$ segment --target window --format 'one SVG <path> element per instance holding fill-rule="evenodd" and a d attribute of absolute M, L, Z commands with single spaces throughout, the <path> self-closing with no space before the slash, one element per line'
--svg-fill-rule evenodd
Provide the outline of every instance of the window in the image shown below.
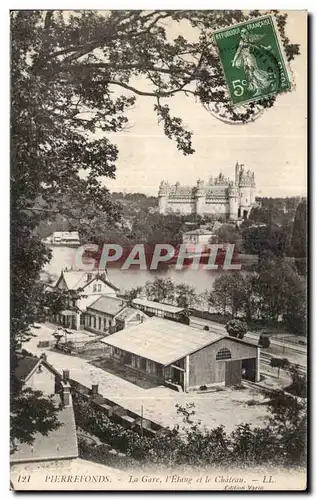
<path fill-rule="evenodd" d="M 102 291 L 101 290 L 101 284 L 98 284 L 98 292 Z"/>
<path fill-rule="evenodd" d="M 93 286 L 93 292 L 96 292 L 97 290 L 97 286 L 95 283 Z"/>
<path fill-rule="evenodd" d="M 216 360 L 224 360 L 231 359 L 231 354 L 230 350 L 226 348 L 223 348 L 219 350 L 216 355 Z"/>
<path fill-rule="evenodd" d="M 96 317 L 93 317 L 94 325 L 95 330 L 96 328 Z"/>
<path fill-rule="evenodd" d="M 99 317 L 99 329 L 100 331 L 102 327 L 101 326 L 101 317 Z"/>

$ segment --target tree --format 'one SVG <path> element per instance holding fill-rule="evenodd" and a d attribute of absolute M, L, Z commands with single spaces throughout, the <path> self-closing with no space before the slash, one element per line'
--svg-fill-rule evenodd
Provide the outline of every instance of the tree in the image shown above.
<path fill-rule="evenodd" d="M 293 230 L 291 243 L 297 269 L 300 274 L 306 274 L 307 245 L 307 201 L 303 200 L 298 206 L 297 208 L 293 226 Z"/>
<path fill-rule="evenodd" d="M 57 410 L 60 408 L 55 405 L 53 397 L 44 396 L 41 391 L 34 391 L 29 388 L 24 388 L 15 394 L 11 410 L 10 423 L 13 431 L 11 434 L 11 447 L 10 452 L 14 453 L 19 442 L 24 443 L 32 444 L 35 434 L 40 433 L 47 436 L 50 431 L 60 428 L 60 423 L 57 416 Z"/>
<path fill-rule="evenodd" d="M 274 358 L 272 357 L 270 361 L 270 366 L 274 368 L 274 367 L 278 368 L 278 379 L 280 375 L 280 371 L 281 367 L 283 369 L 289 366 L 289 362 L 287 358 Z"/>
<path fill-rule="evenodd" d="M 235 271 L 222 275 L 215 280 L 213 289 L 207 298 L 209 305 L 214 307 L 224 315 L 230 311 L 232 317 L 234 317 L 240 312 L 244 310 L 246 299 L 246 281 L 240 272 Z"/>
<path fill-rule="evenodd" d="M 174 302 L 174 284 L 170 278 L 164 279 L 165 278 L 160 278 L 156 276 L 153 281 L 147 281 L 145 287 L 145 291 L 146 295 L 149 300 L 153 300 L 157 302 Z"/>
<path fill-rule="evenodd" d="M 243 244 L 244 252 L 260 256 L 265 252 L 269 252 L 273 255 L 281 257 L 290 253 L 291 226 L 290 224 L 282 226 L 271 224 L 265 225 L 261 225 L 257 227 L 247 227 L 242 232 Z"/>
<path fill-rule="evenodd" d="M 269 258 L 259 264 L 258 271 L 258 278 L 256 282 L 256 292 L 260 298 L 259 306 L 261 315 L 264 319 L 277 320 L 281 317 L 290 325 L 295 318 L 301 318 L 304 323 L 306 314 L 305 309 L 305 304 L 306 298 L 304 285 L 301 279 L 291 265 L 283 259 Z M 298 328 L 298 321 L 295 326 Z"/>
<path fill-rule="evenodd" d="M 226 243 L 235 244 L 237 250 L 240 250 L 241 236 L 239 231 L 236 227 L 231 224 L 222 224 L 216 231 L 216 235 L 218 243 Z"/>
<path fill-rule="evenodd" d="M 284 455 L 284 461 L 286 465 L 291 464 L 295 465 L 300 464 L 306 465 L 307 453 L 307 405 L 305 401 L 289 395 L 282 391 L 277 391 L 272 394 L 268 404 L 270 412 L 269 424 L 273 432 L 278 438 L 276 450 L 277 455 Z"/>
<path fill-rule="evenodd" d="M 236 338 L 241 339 L 243 338 L 247 331 L 247 325 L 245 322 L 238 320 L 235 319 L 230 321 L 226 324 L 226 329 L 229 335 Z"/>
<path fill-rule="evenodd" d="M 184 127 L 181 119 L 172 115 L 168 101 L 174 94 L 181 93 L 186 97 L 193 97 L 206 106 L 211 102 L 224 102 L 233 120 L 249 120 L 256 111 L 252 103 L 241 113 L 231 105 L 226 96 L 226 86 L 219 58 L 210 39 L 211 30 L 258 16 L 261 12 L 221 11 L 112 11 L 105 14 L 95 11 L 79 11 L 75 12 L 26 10 L 11 12 L 11 353 L 11 384 L 12 410 L 21 400 L 21 386 L 15 377 L 16 349 L 19 342 L 28 340 L 31 332 L 30 327 L 38 317 L 44 289 L 39 280 L 40 271 L 50 258 L 50 253 L 41 243 L 35 232 L 41 221 L 53 218 L 58 212 L 68 221 L 78 220 L 83 232 L 101 218 L 108 227 L 120 220 L 120 211 L 101 180 L 114 177 L 118 150 L 105 135 L 123 130 L 127 124 L 126 111 L 134 105 L 137 96 L 154 98 L 154 110 L 168 138 L 175 140 L 177 148 L 185 154 L 193 153 L 191 133 Z M 189 24 L 197 35 L 196 42 L 180 36 L 170 41 L 167 25 L 171 20 L 176 23 L 183 21 Z M 272 11 L 278 25 L 288 59 L 292 60 L 299 51 L 299 46 L 289 43 L 285 36 L 287 15 Z M 17 426 L 17 416 L 12 422 L 12 437 L 23 424 L 34 438 L 34 428 L 25 420 Z M 275 98 L 269 97 L 259 101 L 260 106 L 267 109 L 274 104 Z M 146 80 L 151 88 L 146 91 L 136 84 L 136 80 Z M 30 405 L 36 403 L 34 394 L 30 398 Z M 47 429 L 51 423 L 46 419 Z"/>
<path fill-rule="evenodd" d="M 133 300 L 139 297 L 143 290 L 143 288 L 141 287 L 135 287 L 125 292 L 124 297 L 127 302 L 129 305 L 133 305 Z"/>
<path fill-rule="evenodd" d="M 291 376 L 292 380 L 292 382 L 290 386 L 285 389 L 288 392 L 295 395 L 304 398 L 308 397 L 307 396 L 307 379 L 306 375 L 304 375 L 300 374 L 298 365 L 291 365 L 289 369 L 289 372 Z"/>
<path fill-rule="evenodd" d="M 195 291 L 195 287 L 182 283 L 175 286 L 175 298 L 177 306 L 186 309 L 193 307 L 199 303 L 199 298 Z"/>

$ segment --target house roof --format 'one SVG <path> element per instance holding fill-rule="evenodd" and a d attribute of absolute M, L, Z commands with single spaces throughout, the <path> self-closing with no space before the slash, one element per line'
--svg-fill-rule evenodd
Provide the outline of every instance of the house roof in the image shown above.
<path fill-rule="evenodd" d="M 62 277 L 63 277 L 67 286 L 68 290 L 77 290 L 81 288 L 84 288 L 98 278 L 111 288 L 117 291 L 120 290 L 102 275 L 104 274 L 97 271 L 85 272 L 87 271 L 78 271 L 70 270 L 68 271 L 62 271 L 60 276 L 56 282 L 54 286 L 56 287 Z M 92 274 L 91 280 L 87 281 L 87 275 Z"/>
<path fill-rule="evenodd" d="M 183 308 L 171 305 L 148 300 L 146 299 L 137 298 L 133 300 L 133 304 L 142 306 L 149 307 L 167 312 L 173 313 L 177 313 L 181 312 L 185 309 Z"/>
<path fill-rule="evenodd" d="M 40 358 L 29 354 L 25 355 L 21 355 L 17 362 L 17 366 L 15 370 L 15 375 L 17 379 L 23 381 L 21 382 L 26 382 L 36 369 L 39 365 L 43 365 L 55 375 L 59 375 L 55 368 L 47 362 L 46 358 L 41 356 Z"/>
<path fill-rule="evenodd" d="M 134 327 L 122 330 L 100 340 L 106 344 L 129 352 L 161 364 L 166 366 L 204 347 L 220 340 L 226 336 L 208 331 L 202 331 L 183 324 L 156 317 L 155 316 Z"/>
<path fill-rule="evenodd" d="M 115 297 L 105 296 L 101 296 L 94 302 L 87 307 L 87 310 L 92 309 L 95 311 L 101 312 L 112 316 L 116 316 L 119 312 L 126 308 L 126 302 L 122 299 Z"/>
<path fill-rule="evenodd" d="M 72 458 L 78 457 L 78 448 L 75 421 L 73 407 L 72 406 L 63 407 L 58 413 L 58 419 L 62 425 L 57 429 L 49 432 L 47 436 L 40 434 L 41 433 L 36 434 L 35 439 L 32 445 L 25 443 L 18 443 L 18 450 L 10 457 L 11 463 L 20 462 L 39 461 Z M 60 402 L 60 397 L 56 394 L 54 397 L 54 401 L 57 406 Z"/>
<path fill-rule="evenodd" d="M 31 374 L 35 367 L 39 364 L 40 360 L 40 359 L 34 356 L 29 355 L 21 357 L 18 361 L 17 366 L 14 373 L 15 373 L 16 378 L 23 381 Z"/>

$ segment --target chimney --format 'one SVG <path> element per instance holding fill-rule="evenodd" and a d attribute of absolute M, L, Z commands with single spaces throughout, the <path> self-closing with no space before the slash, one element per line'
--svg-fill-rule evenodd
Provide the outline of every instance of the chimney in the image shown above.
<path fill-rule="evenodd" d="M 97 396 L 98 392 L 98 384 L 92 384 L 91 395 L 93 396 Z"/>
<path fill-rule="evenodd" d="M 62 389 L 62 398 L 64 406 L 70 406 L 72 405 L 72 401 L 70 389 L 71 389 L 69 381 L 69 370 L 63 370 L 63 375 L 61 383 Z"/>
<path fill-rule="evenodd" d="M 64 406 L 67 407 L 72 405 L 72 402 L 70 390 L 70 384 L 67 382 L 62 382 L 62 397 Z"/>

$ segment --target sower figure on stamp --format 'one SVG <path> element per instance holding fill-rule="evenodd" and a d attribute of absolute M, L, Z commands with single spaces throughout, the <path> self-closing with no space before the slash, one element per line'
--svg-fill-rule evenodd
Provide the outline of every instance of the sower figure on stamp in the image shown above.
<path fill-rule="evenodd" d="M 249 90 L 254 91 L 254 96 L 260 95 L 261 91 L 272 85 L 275 83 L 272 79 L 272 74 L 267 71 L 259 69 L 255 53 L 261 50 L 269 51 L 272 47 L 268 46 L 258 45 L 256 43 L 264 37 L 264 35 L 251 34 L 245 29 L 241 29 L 241 38 L 231 66 L 238 68 L 242 67 L 244 69 L 246 76 Z"/>

